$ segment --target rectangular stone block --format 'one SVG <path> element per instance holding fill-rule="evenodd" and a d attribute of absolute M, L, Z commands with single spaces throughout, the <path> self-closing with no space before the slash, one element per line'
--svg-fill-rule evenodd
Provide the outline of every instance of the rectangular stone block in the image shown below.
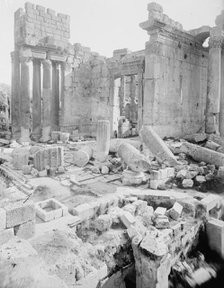
<path fill-rule="evenodd" d="M 4 244 L 9 241 L 13 236 L 14 238 L 14 233 L 13 228 L 9 228 L 11 229 L 7 229 L 0 231 L 0 246 Z"/>
<path fill-rule="evenodd" d="M 183 208 L 182 204 L 181 206 L 177 201 L 170 210 L 169 213 L 169 215 L 172 219 L 177 220 L 178 220 L 182 213 Z"/>
<path fill-rule="evenodd" d="M 211 249 L 215 251 L 224 259 L 224 221 L 223 221 L 216 219 L 210 219 L 206 224 L 206 231 L 208 239 L 208 243 Z"/>
<path fill-rule="evenodd" d="M 214 208 L 217 207 L 218 209 L 221 205 L 221 200 L 222 200 L 220 196 L 212 194 L 211 194 L 207 196 L 201 200 L 201 202 L 206 208 L 207 212 L 208 212 Z"/>
<path fill-rule="evenodd" d="M 128 229 L 127 230 L 128 235 L 130 239 L 132 239 L 136 236 L 142 236 L 140 234 L 133 225 L 130 225 Z"/>
<path fill-rule="evenodd" d="M 24 202 L 20 201 L 18 202 L 10 203 L 5 207 L 4 208 L 6 212 L 6 227 L 9 228 L 19 225 L 31 220 L 34 220 L 36 215 L 34 205 L 32 201 L 23 203 Z"/>
<path fill-rule="evenodd" d="M 83 204 L 82 204 L 74 208 L 73 209 L 73 215 L 75 216 L 79 216 L 83 222 L 84 221 L 87 220 L 91 218 L 95 215 L 94 212 L 95 214 L 94 206 L 92 206 L 86 203 L 85 203 Z"/>
<path fill-rule="evenodd" d="M 22 239 L 28 239 L 34 236 L 35 234 L 35 227 L 36 221 L 34 220 L 32 220 L 20 225 L 14 226 L 14 235 Z"/>
<path fill-rule="evenodd" d="M 6 211 L 2 208 L 0 208 L 0 231 L 5 229 L 6 227 Z"/>
<path fill-rule="evenodd" d="M 122 223 L 123 223 L 126 228 L 128 228 L 135 223 L 135 219 L 129 212 L 125 211 L 121 216 L 120 214 L 120 219 Z"/>
<path fill-rule="evenodd" d="M 167 209 L 163 207 L 157 207 L 155 211 L 154 210 L 154 215 L 157 216 L 162 215 L 162 216 L 166 214 Z"/>

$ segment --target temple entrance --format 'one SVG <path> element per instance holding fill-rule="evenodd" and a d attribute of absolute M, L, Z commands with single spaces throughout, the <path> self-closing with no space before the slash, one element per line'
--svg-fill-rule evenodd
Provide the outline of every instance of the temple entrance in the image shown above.
<path fill-rule="evenodd" d="M 138 105 L 139 99 L 139 86 L 138 75 L 126 75 L 118 78 L 114 80 L 113 118 L 113 132 L 115 137 L 122 138 L 136 136 L 138 135 L 138 120 L 139 116 L 138 113 L 139 109 Z"/>

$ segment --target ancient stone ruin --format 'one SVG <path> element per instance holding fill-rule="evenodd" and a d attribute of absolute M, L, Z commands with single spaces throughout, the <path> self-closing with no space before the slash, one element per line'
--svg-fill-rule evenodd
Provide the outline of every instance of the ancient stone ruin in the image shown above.
<path fill-rule="evenodd" d="M 200 287 L 218 287 L 219 279 L 223 280 L 224 258 L 224 203 L 223 198 L 224 176 L 224 88 L 222 80 L 224 76 L 224 11 L 216 18 L 215 27 L 203 26 L 190 31 L 185 31 L 181 24 L 169 18 L 158 3 L 150 2 L 147 6 L 149 19 L 139 25 L 151 37 L 141 51 L 130 52 L 127 48 L 114 50 L 112 58 L 107 58 L 78 43 L 72 44 L 70 40 L 70 17 L 39 5 L 27 3 L 15 12 L 14 27 L 14 50 L 11 54 L 12 64 L 12 76 L 11 99 L 0 93 L 0 124 L 6 127 L 0 138 L 0 287 L 47 288 L 116 288 L 145 288 Z"/>

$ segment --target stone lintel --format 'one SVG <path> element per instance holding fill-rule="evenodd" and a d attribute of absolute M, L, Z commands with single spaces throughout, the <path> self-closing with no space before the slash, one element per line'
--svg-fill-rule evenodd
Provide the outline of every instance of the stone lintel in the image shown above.
<path fill-rule="evenodd" d="M 33 49 L 32 53 L 32 57 L 35 59 L 46 59 L 46 52 L 44 51 L 34 51 Z"/>
<path fill-rule="evenodd" d="M 61 62 L 65 62 L 67 58 L 68 57 L 64 55 L 60 55 L 49 53 L 48 54 L 48 59 L 52 60 L 53 61 Z"/>

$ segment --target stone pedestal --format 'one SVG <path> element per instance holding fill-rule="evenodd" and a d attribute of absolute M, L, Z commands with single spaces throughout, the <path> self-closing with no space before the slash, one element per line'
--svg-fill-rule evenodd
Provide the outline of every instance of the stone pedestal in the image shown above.
<path fill-rule="evenodd" d="M 47 60 L 43 61 L 43 121 L 42 134 L 41 141 L 46 142 L 51 139 L 51 119 L 52 91 L 52 68 L 51 61 Z"/>
<path fill-rule="evenodd" d="M 96 159 L 101 162 L 104 162 L 108 156 L 110 144 L 110 122 L 107 120 L 99 120 L 97 123 L 97 134 L 96 138 L 97 144 Z"/>
<path fill-rule="evenodd" d="M 33 90 L 32 109 L 33 121 L 32 125 L 33 129 L 32 134 L 33 138 L 37 141 L 40 138 L 41 134 L 41 68 L 41 63 L 40 61 L 35 59 L 34 61 L 33 59 Z"/>
<path fill-rule="evenodd" d="M 20 97 L 20 109 L 21 115 L 20 113 L 21 119 L 21 134 L 20 141 L 23 142 L 29 142 L 30 140 L 30 124 L 31 120 L 30 101 L 30 62 L 29 64 L 30 58 L 26 57 L 21 57 L 21 76 Z"/>
<path fill-rule="evenodd" d="M 219 31 L 215 27 L 211 33 L 211 36 L 209 42 L 209 46 L 208 79 L 208 93 L 207 98 L 206 121 L 206 128 L 205 126 L 206 133 L 219 133 L 219 119 L 220 107 L 221 85 L 221 47 L 223 39 L 221 36 L 217 35 Z"/>

